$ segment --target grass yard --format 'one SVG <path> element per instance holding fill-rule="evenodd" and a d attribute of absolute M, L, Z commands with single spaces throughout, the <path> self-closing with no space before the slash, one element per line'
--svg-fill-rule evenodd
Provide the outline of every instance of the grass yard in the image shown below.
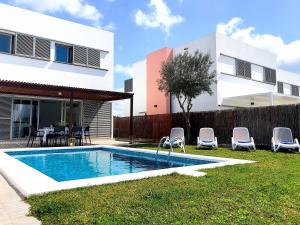
<path fill-rule="evenodd" d="M 188 146 L 186 153 L 254 160 L 259 161 L 253 164 L 237 165 L 206 170 L 207 176 L 197 178 L 174 174 L 172 175 L 127 182 L 116 184 L 62 191 L 25 199 L 31 206 L 31 214 L 39 219 L 45 224 L 70 224 L 74 225 L 87 224 L 212 224 L 300 224 L 300 155 L 286 152 L 273 153 L 269 151 L 259 150 L 255 152 L 241 151 L 233 151 L 228 149 L 208 150 L 196 150 L 194 146 Z M 146 146 L 147 149 L 153 146 Z"/>

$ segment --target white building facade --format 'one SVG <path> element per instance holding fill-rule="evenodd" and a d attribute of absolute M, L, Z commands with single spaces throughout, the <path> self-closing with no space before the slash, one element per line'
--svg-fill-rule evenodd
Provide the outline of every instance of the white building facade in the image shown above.
<path fill-rule="evenodd" d="M 59 19 L 27 10 L 0 4 L 0 81 L 6 81 L 30 83 L 86 89 L 92 90 L 113 91 L 114 46 L 114 37 L 113 33 L 95 28 Z M 22 138 L 28 136 L 28 127 L 33 126 L 37 128 L 45 127 L 51 124 L 66 124 L 68 120 L 68 111 L 70 107 L 69 99 L 30 96 L 26 95 L 0 94 L 0 122 L 1 126 L 0 139 Z M 112 137 L 112 115 L 111 102 L 103 102 L 88 100 L 74 99 L 73 108 L 73 125 L 80 126 L 90 126 L 92 135 L 103 137 Z"/>
<path fill-rule="evenodd" d="M 300 83 L 300 75 L 279 69 L 276 62 L 276 55 L 264 50 L 249 45 L 240 41 L 217 33 L 213 33 L 196 40 L 171 49 L 173 57 L 178 54 L 187 51 L 191 53 L 197 50 L 204 53 L 209 53 L 214 63 L 211 69 L 217 71 L 216 82 L 212 87 L 213 95 L 204 94 L 194 99 L 192 111 L 205 111 L 218 110 L 239 107 L 251 107 L 275 105 L 294 104 L 300 103 L 299 91 Z M 169 98 L 170 104 L 169 112 L 162 111 L 156 114 L 181 112 L 178 102 L 174 97 Z M 152 104 L 138 109 L 134 108 L 135 115 L 140 115 L 136 112 L 144 111 L 150 115 Z M 147 71 L 146 76 L 152 76 L 155 74 L 147 69 L 148 60 L 144 64 L 144 68 L 139 67 L 139 71 Z M 147 83 L 146 88 L 159 91 L 155 83 L 149 84 Z M 147 93 L 147 90 L 133 89 L 132 91 L 136 96 L 142 92 Z M 144 72 L 140 72 L 132 77 L 144 76 Z M 125 112 L 127 112 L 128 105 L 125 105 Z M 134 77 L 132 83 L 136 83 Z M 147 97 L 143 100 L 147 103 Z M 145 80 L 150 80 L 146 77 Z"/>

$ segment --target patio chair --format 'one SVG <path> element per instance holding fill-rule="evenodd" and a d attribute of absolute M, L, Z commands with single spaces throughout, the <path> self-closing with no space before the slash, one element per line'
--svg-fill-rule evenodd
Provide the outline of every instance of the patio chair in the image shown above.
<path fill-rule="evenodd" d="M 90 126 L 86 126 L 84 130 L 84 134 L 86 145 L 87 143 L 87 137 L 89 139 L 89 143 L 91 144 L 90 131 Z"/>
<path fill-rule="evenodd" d="M 33 126 L 32 125 L 29 129 L 29 133 L 27 145 L 28 148 L 31 140 L 31 147 L 33 146 L 33 142 L 38 138 L 40 139 L 40 146 L 44 145 L 43 144 L 43 140 L 44 132 L 41 131 L 37 131 L 35 127 Z"/>
<path fill-rule="evenodd" d="M 165 147 L 170 146 L 173 151 L 173 146 L 177 146 L 180 147 L 185 153 L 185 144 L 184 129 L 179 127 L 175 127 L 177 128 L 172 128 L 171 131 L 170 136 L 163 137 L 165 138 L 165 142 L 163 143 L 163 147 Z"/>
<path fill-rule="evenodd" d="M 82 127 L 81 127 L 76 126 L 72 127 L 72 137 L 76 139 L 76 141 L 80 141 L 79 142 L 80 147 L 82 144 Z"/>
<path fill-rule="evenodd" d="M 244 148 L 246 148 L 256 150 L 256 149 L 253 137 L 250 138 L 250 137 L 249 133 L 248 128 L 244 127 L 235 127 L 233 130 L 232 145 L 232 149 L 234 150 L 239 147 Z"/>
<path fill-rule="evenodd" d="M 199 137 L 197 139 L 197 147 L 205 147 L 218 148 L 218 146 L 217 137 L 214 136 L 214 132 L 213 128 L 201 128 L 199 131 Z"/>
<path fill-rule="evenodd" d="M 297 138 L 293 139 L 293 136 L 290 128 L 282 127 L 275 127 L 273 130 L 273 136 L 271 140 L 271 144 L 272 150 L 273 152 L 277 152 L 280 148 L 282 148 L 290 150 L 295 149 L 299 151 L 300 153 L 300 148 L 299 143 Z"/>
<path fill-rule="evenodd" d="M 57 145 L 57 141 L 59 138 L 59 142 L 60 146 L 62 143 L 62 139 L 64 139 L 65 127 L 63 126 L 55 126 L 53 132 L 49 133 L 47 136 L 47 144 L 49 139 L 51 145 L 52 142 L 53 145 Z"/>

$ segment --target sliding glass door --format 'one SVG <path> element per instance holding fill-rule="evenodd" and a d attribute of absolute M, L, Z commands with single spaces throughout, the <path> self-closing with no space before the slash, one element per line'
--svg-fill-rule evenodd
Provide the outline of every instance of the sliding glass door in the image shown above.
<path fill-rule="evenodd" d="M 74 102 L 73 105 L 73 112 L 72 116 L 73 126 L 80 126 L 81 124 L 81 103 L 79 102 Z M 63 121 L 66 125 L 69 121 L 69 118 L 70 106 L 69 102 L 64 102 L 63 105 L 62 114 L 63 112 L 62 118 L 63 116 Z"/>
<path fill-rule="evenodd" d="M 62 121 L 61 113 L 62 109 L 62 103 L 61 101 L 45 100 L 40 100 L 40 109 L 39 122 L 39 126 L 40 128 L 45 127 L 49 127 L 52 125 L 54 126 L 60 124 Z"/>
<path fill-rule="evenodd" d="M 64 101 L 50 100 L 39 100 L 17 99 L 13 99 L 12 122 L 12 138 L 22 138 L 26 137 L 30 134 L 30 130 L 32 126 L 36 129 L 45 127 L 61 125 L 67 125 L 69 121 L 69 115 L 70 107 L 69 102 Z M 81 126 L 81 102 L 74 102 L 73 105 L 73 115 L 72 113 L 73 126 Z"/>
<path fill-rule="evenodd" d="M 36 129 L 38 126 L 38 101 L 26 100 L 14 100 L 13 103 L 13 113 L 12 118 L 13 116 L 12 125 L 12 137 L 15 138 L 19 138 L 26 137 L 29 135 L 30 131 L 30 126 L 34 126 Z"/>

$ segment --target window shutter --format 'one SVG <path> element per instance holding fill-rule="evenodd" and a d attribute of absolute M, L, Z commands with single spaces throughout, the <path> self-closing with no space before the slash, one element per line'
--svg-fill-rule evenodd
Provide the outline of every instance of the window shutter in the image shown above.
<path fill-rule="evenodd" d="M 238 76 L 240 76 L 251 79 L 251 63 L 247 62 L 242 60 L 236 59 L 236 75 Z"/>
<path fill-rule="evenodd" d="M 242 60 L 236 59 L 236 75 L 240 76 L 244 76 L 244 64 Z"/>
<path fill-rule="evenodd" d="M 36 38 L 35 45 L 35 57 L 46 59 L 50 60 L 50 41 L 45 39 L 40 38 Z"/>
<path fill-rule="evenodd" d="M 31 36 L 23 34 L 17 34 L 16 54 L 21 55 L 29 56 L 33 56 L 34 40 L 35 39 Z"/>
<path fill-rule="evenodd" d="M 247 62 L 244 62 L 244 76 L 250 79 L 251 77 L 251 63 Z"/>
<path fill-rule="evenodd" d="M 267 82 L 275 85 L 276 83 L 276 70 L 275 70 L 268 68 L 264 68 L 264 72 L 265 82 Z"/>
<path fill-rule="evenodd" d="M 295 96 L 299 96 L 299 87 L 295 85 L 292 85 L 292 95 Z"/>
<path fill-rule="evenodd" d="M 283 93 L 283 83 L 281 82 L 277 82 L 277 85 L 278 93 Z"/>
<path fill-rule="evenodd" d="M 100 50 L 93 49 L 89 48 L 88 51 L 88 66 L 96 67 L 99 68 L 100 66 Z"/>
<path fill-rule="evenodd" d="M 78 46 L 74 46 L 74 53 L 73 60 L 74 64 L 83 65 L 87 65 L 87 48 L 85 47 Z"/>

